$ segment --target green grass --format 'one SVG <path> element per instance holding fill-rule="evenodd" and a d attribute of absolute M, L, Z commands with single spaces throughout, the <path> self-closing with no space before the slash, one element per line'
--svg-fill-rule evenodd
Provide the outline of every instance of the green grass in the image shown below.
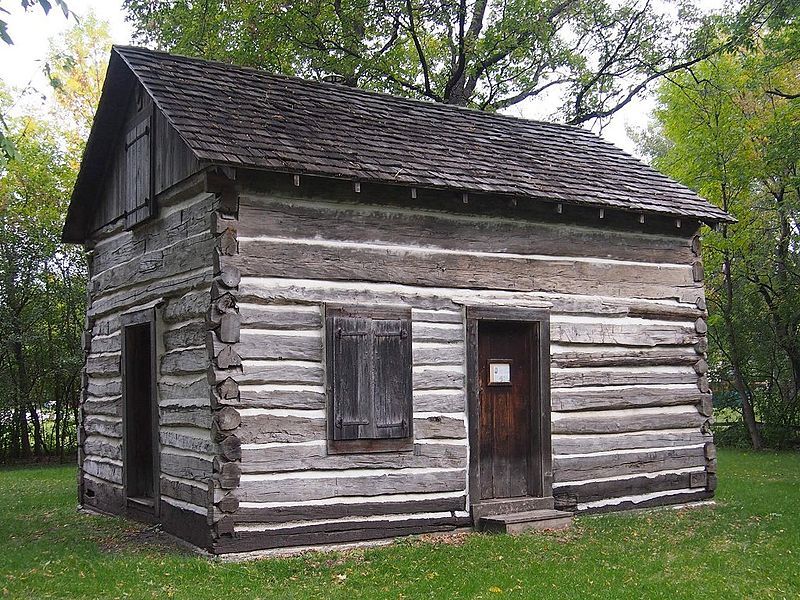
<path fill-rule="evenodd" d="M 571 532 L 513 537 L 470 534 L 447 542 L 413 539 L 382 547 L 337 554 L 314 553 L 287 559 L 269 559 L 237 564 L 215 562 L 186 554 L 147 533 L 144 527 L 117 519 L 76 514 L 74 467 L 50 467 L 0 470 L 0 598 L 184 598 L 194 600 L 301 598 L 559 598 L 800 598 L 800 454 L 719 452 L 719 483 L 717 507 L 579 518 Z"/>

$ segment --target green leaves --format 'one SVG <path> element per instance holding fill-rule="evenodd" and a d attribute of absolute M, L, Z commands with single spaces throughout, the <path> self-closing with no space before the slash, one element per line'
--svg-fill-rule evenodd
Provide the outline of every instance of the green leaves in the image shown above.
<path fill-rule="evenodd" d="M 606 118 L 643 91 L 651 81 L 713 51 L 721 44 L 711 33 L 714 21 L 700 15 L 693 2 L 678 1 L 678 14 L 641 0 L 474 0 L 375 0 L 286 2 L 282 0 L 208 0 L 202 3 L 185 1 L 125 0 L 124 4 L 139 39 L 178 52 L 310 78 L 324 78 L 379 91 L 488 110 L 498 110 L 554 91 L 564 99 L 558 118 L 574 123 Z"/>

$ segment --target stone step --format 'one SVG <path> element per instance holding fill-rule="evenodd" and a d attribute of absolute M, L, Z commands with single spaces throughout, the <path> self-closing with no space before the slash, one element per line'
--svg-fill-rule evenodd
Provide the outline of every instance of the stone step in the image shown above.
<path fill-rule="evenodd" d="M 479 530 L 487 532 L 516 534 L 528 531 L 559 530 L 568 528 L 572 524 L 573 513 L 551 509 L 543 509 L 523 512 L 519 512 L 481 517 L 478 523 Z"/>

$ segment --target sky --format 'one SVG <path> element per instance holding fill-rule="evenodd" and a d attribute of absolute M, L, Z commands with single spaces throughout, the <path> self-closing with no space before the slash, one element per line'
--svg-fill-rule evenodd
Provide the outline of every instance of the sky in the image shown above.
<path fill-rule="evenodd" d="M 0 78 L 8 85 L 21 89 L 33 85 L 36 89 L 46 93 L 48 86 L 42 72 L 43 63 L 49 47 L 49 40 L 74 24 L 73 18 L 66 19 L 56 6 L 47 17 L 39 7 L 34 7 L 26 13 L 21 9 L 19 1 L 3 2 L 3 8 L 10 8 L 10 15 L 5 16 L 8 23 L 8 31 L 14 41 L 12 47 L 0 43 Z M 609 120 L 600 133 L 603 137 L 630 152 L 638 155 L 635 143 L 627 135 L 627 128 L 640 129 L 645 127 L 654 105 L 652 98 L 645 97 L 632 102 Z M 131 44 L 131 26 L 125 21 L 121 0 L 68 0 L 68 7 L 79 17 L 92 10 L 98 18 L 109 21 L 114 42 L 118 44 Z M 537 106 L 512 107 L 506 113 L 531 118 L 541 118 L 552 112 L 555 106 L 546 101 Z M 717 4 L 717 0 L 711 0 L 711 4 Z"/>

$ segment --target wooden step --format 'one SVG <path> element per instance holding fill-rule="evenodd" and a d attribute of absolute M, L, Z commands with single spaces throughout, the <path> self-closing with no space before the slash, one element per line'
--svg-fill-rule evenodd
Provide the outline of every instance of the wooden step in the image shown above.
<path fill-rule="evenodd" d="M 479 530 L 487 532 L 516 534 L 528 531 L 559 530 L 568 528 L 572 524 L 573 513 L 551 509 L 543 509 L 523 512 L 519 512 L 481 517 L 478 523 Z"/>
<path fill-rule="evenodd" d="M 483 517 L 542 510 L 554 508 L 554 499 L 552 496 L 540 497 L 533 497 L 527 496 L 525 497 L 481 500 L 473 504 L 471 508 L 474 522 L 478 522 Z"/>

